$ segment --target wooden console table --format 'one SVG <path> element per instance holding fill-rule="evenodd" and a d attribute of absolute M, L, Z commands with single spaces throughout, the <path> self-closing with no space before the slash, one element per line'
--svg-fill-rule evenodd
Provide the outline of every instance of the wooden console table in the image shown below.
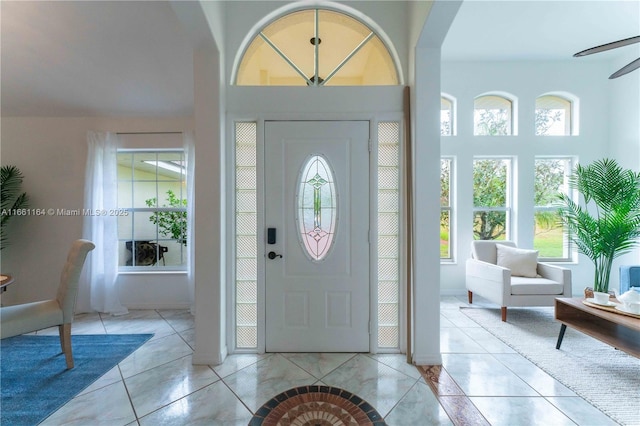
<path fill-rule="evenodd" d="M 567 326 L 599 340 L 640 359 L 640 319 L 588 306 L 582 303 L 582 298 L 555 298 L 555 319 L 562 323 L 557 343 L 556 349 L 560 348 Z"/>

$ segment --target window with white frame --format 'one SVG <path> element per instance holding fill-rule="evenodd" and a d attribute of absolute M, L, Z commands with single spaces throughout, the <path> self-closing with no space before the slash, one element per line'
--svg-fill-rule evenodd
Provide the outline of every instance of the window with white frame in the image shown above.
<path fill-rule="evenodd" d="M 568 261 L 571 257 L 571 248 L 567 230 L 561 223 L 558 213 L 557 201 L 559 192 L 569 193 L 568 177 L 572 169 L 572 158 L 553 158 L 539 157 L 535 160 L 534 201 L 534 249 L 538 250 L 540 258 L 559 261 Z"/>
<path fill-rule="evenodd" d="M 441 188 L 440 203 L 441 203 L 440 226 L 440 259 L 452 259 L 452 221 L 453 216 L 452 205 L 452 183 L 453 159 L 445 157 L 441 159 L 441 172 L 440 176 Z"/>
<path fill-rule="evenodd" d="M 508 158 L 475 158 L 473 162 L 473 232 L 475 240 L 501 240 L 508 239 L 510 232 L 511 208 L 512 166 L 512 160 Z"/>
<path fill-rule="evenodd" d="M 117 154 L 118 198 L 118 208 L 127 214 L 118 216 L 119 264 L 120 270 L 154 271 L 161 270 L 187 270 L 187 225 L 186 172 L 184 150 L 119 150 Z"/>
<path fill-rule="evenodd" d="M 441 133 L 442 136 L 450 136 L 455 135 L 455 124 L 454 120 L 455 112 L 455 105 L 454 100 L 447 96 L 442 95 L 441 98 L 441 111 L 440 115 Z"/>
<path fill-rule="evenodd" d="M 572 134 L 572 105 L 571 101 L 556 95 L 544 95 L 536 98 L 535 109 L 535 134 L 546 136 L 560 136 Z"/>
<path fill-rule="evenodd" d="M 474 135 L 481 136 L 504 136 L 513 134 L 513 112 L 512 114 L 513 105 L 512 101 L 504 97 L 496 95 L 485 95 L 476 98 L 474 102 Z"/>

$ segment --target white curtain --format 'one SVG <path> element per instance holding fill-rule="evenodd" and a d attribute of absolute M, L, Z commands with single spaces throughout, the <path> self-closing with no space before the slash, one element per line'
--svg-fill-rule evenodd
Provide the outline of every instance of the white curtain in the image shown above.
<path fill-rule="evenodd" d="M 100 312 L 116 315 L 127 313 L 127 309 L 120 302 L 116 285 L 118 260 L 117 216 L 97 213 L 117 208 L 117 151 L 119 143 L 118 137 L 115 133 L 93 132 L 87 132 L 88 150 L 85 181 L 84 208 L 93 214 L 84 214 L 83 232 L 84 238 L 91 240 L 96 246 L 88 258 L 84 271 L 88 281 L 90 305 L 91 309 Z"/>
<path fill-rule="evenodd" d="M 188 289 L 190 297 L 191 309 L 191 313 L 195 315 L 195 278 L 194 263 L 195 243 L 194 238 L 195 234 L 194 229 L 195 217 L 194 213 L 195 209 L 194 184 L 195 178 L 194 172 L 195 156 L 195 146 L 193 134 L 186 131 L 183 135 L 183 141 L 186 164 L 186 170 L 187 192 L 186 196 L 187 202 L 187 216 L 188 220 L 187 231 L 187 239 L 188 243 L 187 247 L 188 271 Z"/>

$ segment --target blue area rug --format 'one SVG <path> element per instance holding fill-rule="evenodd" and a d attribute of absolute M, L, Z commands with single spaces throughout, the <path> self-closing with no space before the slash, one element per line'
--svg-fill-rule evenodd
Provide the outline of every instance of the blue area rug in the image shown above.
<path fill-rule="evenodd" d="M 0 340 L 1 390 L 0 425 L 35 425 L 39 423 L 115 366 L 151 338 L 154 334 L 106 335 L 72 335 L 72 346 L 75 368 L 67 371 L 64 353 L 61 352 L 59 336 L 22 335 Z"/>

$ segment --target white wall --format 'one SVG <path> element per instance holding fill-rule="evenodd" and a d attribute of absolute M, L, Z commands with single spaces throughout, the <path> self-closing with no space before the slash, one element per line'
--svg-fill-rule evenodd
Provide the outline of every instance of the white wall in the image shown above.
<path fill-rule="evenodd" d="M 611 150 L 611 156 L 617 160 L 621 166 L 640 172 L 640 69 L 626 75 L 613 80 L 607 80 L 607 85 L 610 89 L 609 96 L 610 111 L 609 120 L 609 135 Z M 618 288 L 619 278 L 619 265 L 632 264 L 640 264 L 640 249 L 620 257 L 614 265 L 610 283 L 615 284 L 614 288 Z M 637 58 L 639 48 L 629 54 L 608 65 L 606 76 Z"/>
<path fill-rule="evenodd" d="M 422 31 L 409 31 L 409 37 L 417 36 L 411 58 L 413 66 L 410 83 L 412 166 L 413 181 L 412 190 L 412 280 L 411 287 L 412 297 L 410 306 L 411 312 L 411 336 L 413 343 L 411 354 L 414 363 L 420 365 L 438 365 L 442 363 L 440 349 L 440 301 L 438 297 L 441 285 L 440 272 L 438 268 L 439 256 L 439 247 L 440 147 L 438 143 L 440 130 L 439 119 L 441 83 L 441 45 L 461 3 L 456 1 L 433 3 L 430 8 L 413 7 L 409 9 L 414 13 L 428 12 Z M 415 20 L 409 19 L 414 24 L 409 26 L 415 27 Z"/>
<path fill-rule="evenodd" d="M 618 160 L 621 166 L 640 172 L 640 71 L 635 71 L 613 80 L 607 80 L 606 76 L 630 62 L 637 57 L 637 53 L 625 56 L 606 66 L 606 70 L 601 76 L 609 90 L 609 137 L 611 149 L 611 155 Z"/>
<path fill-rule="evenodd" d="M 563 61 L 559 62 L 498 62 L 486 63 L 456 62 L 444 63 L 442 73 L 442 91 L 457 98 L 457 136 L 441 137 L 441 154 L 456 157 L 456 192 L 455 205 L 457 224 L 453 263 L 441 264 L 441 288 L 443 294 L 460 294 L 464 292 L 464 262 L 468 258 L 472 234 L 472 160 L 474 155 L 508 155 L 516 158 L 516 167 L 522 173 L 518 176 L 516 201 L 520 214 L 514 230 L 515 239 L 521 247 L 532 248 L 533 164 L 535 155 L 577 156 L 583 165 L 606 156 L 613 156 L 626 162 L 628 167 L 635 163 L 638 167 L 638 83 L 612 83 L 607 79 L 612 65 L 600 62 Z M 580 116 L 579 136 L 547 137 L 534 136 L 534 104 L 536 96 L 553 91 L 562 91 L 571 93 L 579 98 Z M 490 91 L 504 91 L 516 96 L 518 108 L 518 135 L 509 137 L 473 137 L 473 101 L 476 96 Z M 580 294 L 585 286 L 592 285 L 593 267 L 589 259 L 579 255 L 578 264 L 562 264 L 572 269 L 574 294 Z M 618 282 L 617 271 L 611 278 L 612 287 Z M 624 158 L 630 153 L 635 160 L 630 162 Z M 614 124 L 619 130 L 611 131 Z"/>
<path fill-rule="evenodd" d="M 117 118 L 95 117 L 75 118 L 3 117 L 1 129 L 2 145 L 2 164 L 12 164 L 18 166 L 25 175 L 24 190 L 30 195 L 30 208 L 79 209 L 83 207 L 84 182 L 87 150 L 87 131 L 140 132 L 173 132 L 193 129 L 192 118 Z M 10 245 L 2 250 L 2 272 L 15 275 L 16 281 L 3 296 L 3 304 L 25 303 L 54 297 L 57 290 L 61 270 L 71 243 L 82 236 L 82 216 L 70 216 L 46 215 L 14 218 L 10 226 Z M 123 276 L 119 278 L 121 299 L 126 307 L 188 307 L 189 300 L 184 273 L 141 276 Z M 90 310 L 86 292 L 81 292 L 78 301 L 78 311 Z"/>
<path fill-rule="evenodd" d="M 194 364 L 221 364 L 226 356 L 226 299 L 225 242 L 226 238 L 225 173 L 224 120 L 224 89 L 220 54 L 212 45 L 197 48 L 194 54 L 194 122 L 196 138 L 195 183 L 195 272 L 196 348 L 193 358 Z"/>

